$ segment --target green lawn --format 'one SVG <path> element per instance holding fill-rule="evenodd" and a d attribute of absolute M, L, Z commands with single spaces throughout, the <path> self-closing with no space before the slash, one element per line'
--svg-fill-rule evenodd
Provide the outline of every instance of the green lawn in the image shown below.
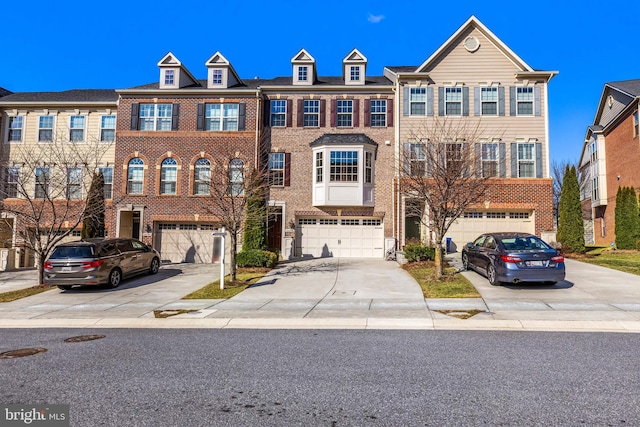
<path fill-rule="evenodd" d="M 433 261 L 420 262 L 404 264 L 403 268 L 411 274 L 421 286 L 425 298 L 479 298 L 480 295 L 472 284 L 461 274 L 453 268 L 445 268 L 445 276 L 442 281 L 436 280 L 434 276 L 435 268 Z"/>
<path fill-rule="evenodd" d="M 232 282 L 229 280 L 229 276 L 225 277 L 225 282 L 224 289 L 220 290 L 220 280 L 212 282 L 202 288 L 187 295 L 182 299 L 228 299 L 241 292 L 249 286 L 255 283 L 267 273 L 271 269 L 265 268 L 237 268 L 236 281 Z"/>
<path fill-rule="evenodd" d="M 55 288 L 54 286 L 44 285 L 42 286 L 36 286 L 24 289 L 0 293 L 0 303 L 5 302 L 9 302 L 23 298 L 38 294 L 39 293 L 50 290 Z"/>
<path fill-rule="evenodd" d="M 581 255 L 573 254 L 566 254 L 567 258 L 575 259 L 580 261 L 602 266 L 637 275 L 640 275 L 640 251 L 626 250 L 615 250 L 605 247 L 587 247 L 587 252 Z"/>

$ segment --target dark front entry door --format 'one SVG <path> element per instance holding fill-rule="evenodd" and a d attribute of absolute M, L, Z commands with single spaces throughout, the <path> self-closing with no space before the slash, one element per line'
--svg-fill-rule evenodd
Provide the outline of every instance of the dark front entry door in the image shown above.
<path fill-rule="evenodd" d="M 281 251 L 282 227 L 282 212 L 279 208 L 275 208 L 278 210 L 271 211 L 269 212 L 268 229 L 268 248 L 275 248 Z"/>

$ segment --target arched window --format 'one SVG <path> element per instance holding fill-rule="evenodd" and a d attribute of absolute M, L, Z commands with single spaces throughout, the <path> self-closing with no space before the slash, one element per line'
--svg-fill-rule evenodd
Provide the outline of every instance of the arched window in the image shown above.
<path fill-rule="evenodd" d="M 201 158 L 196 161 L 194 171 L 194 194 L 199 195 L 205 195 L 210 193 L 210 180 L 211 174 L 210 170 L 211 168 L 210 161 L 205 158 Z"/>
<path fill-rule="evenodd" d="M 127 194 L 143 194 L 144 172 L 144 161 L 137 157 L 131 159 L 128 164 L 127 192 Z"/>
<path fill-rule="evenodd" d="M 229 168 L 229 173 L 230 195 L 235 196 L 242 195 L 244 192 L 244 162 L 240 159 L 236 158 L 230 161 Z"/>
<path fill-rule="evenodd" d="M 176 194 L 177 178 L 177 163 L 175 159 L 169 157 L 169 158 L 164 159 L 161 165 L 160 188 L 160 194 Z"/>

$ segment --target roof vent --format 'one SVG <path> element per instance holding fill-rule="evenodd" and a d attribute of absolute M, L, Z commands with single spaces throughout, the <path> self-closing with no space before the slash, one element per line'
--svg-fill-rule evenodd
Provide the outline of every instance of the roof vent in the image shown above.
<path fill-rule="evenodd" d="M 479 40 L 474 36 L 468 36 L 464 41 L 464 46 L 467 51 L 471 52 L 475 52 L 480 46 Z"/>

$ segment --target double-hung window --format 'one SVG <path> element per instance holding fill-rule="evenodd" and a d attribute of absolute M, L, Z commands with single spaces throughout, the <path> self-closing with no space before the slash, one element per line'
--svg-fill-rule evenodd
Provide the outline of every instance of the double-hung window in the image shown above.
<path fill-rule="evenodd" d="M 164 76 L 165 78 L 164 84 L 168 86 L 173 86 L 175 83 L 175 71 L 173 70 L 165 70 Z"/>
<path fill-rule="evenodd" d="M 637 110 L 633 115 L 633 133 L 634 137 L 636 137 L 640 135 L 640 131 L 639 114 Z"/>
<path fill-rule="evenodd" d="M 426 115 L 427 89 L 423 87 L 410 88 L 410 115 Z"/>
<path fill-rule="evenodd" d="M 320 100 L 303 100 L 303 127 L 319 127 Z"/>
<path fill-rule="evenodd" d="M 481 113 L 483 116 L 486 115 L 494 116 L 498 115 L 498 87 L 480 87 L 481 99 Z"/>
<path fill-rule="evenodd" d="M 446 168 L 456 174 L 462 174 L 464 165 L 463 163 L 464 147 L 464 143 L 446 143 L 445 147 L 446 159 Z"/>
<path fill-rule="evenodd" d="M 39 119 L 38 142 L 53 142 L 53 126 L 54 116 L 40 116 Z"/>
<path fill-rule="evenodd" d="M 172 120 L 173 104 L 140 104 L 139 118 L 140 122 L 140 130 L 169 131 L 172 127 Z"/>
<path fill-rule="evenodd" d="M 316 152 L 315 157 L 315 173 L 316 183 L 322 183 L 323 181 L 323 152 Z"/>
<path fill-rule="evenodd" d="M 486 178 L 489 177 L 498 177 L 499 144 L 498 143 L 486 143 L 482 145 L 482 176 Z"/>
<path fill-rule="evenodd" d="M 387 100 L 383 99 L 371 99 L 370 102 L 370 115 L 371 113 L 370 123 L 371 127 L 386 127 L 387 107 Z"/>
<path fill-rule="evenodd" d="M 116 116 L 114 115 L 101 116 L 101 129 L 100 140 L 103 142 L 111 142 L 115 141 Z"/>
<path fill-rule="evenodd" d="M 353 81 L 360 81 L 360 67 L 358 66 L 351 66 L 350 69 L 350 80 Z"/>
<path fill-rule="evenodd" d="M 20 169 L 16 167 L 7 168 L 7 172 L 5 186 L 5 190 L 4 190 L 6 198 L 16 198 L 18 195 L 18 190 L 20 174 Z"/>
<path fill-rule="evenodd" d="M 337 127 L 353 127 L 353 100 L 337 100 L 336 106 L 337 108 Z"/>
<path fill-rule="evenodd" d="M 271 100 L 271 112 L 270 125 L 273 127 L 286 127 L 286 100 Z"/>
<path fill-rule="evenodd" d="M 112 199 L 113 193 L 113 168 L 109 167 L 102 167 L 98 170 L 103 174 L 104 184 L 103 188 L 104 192 L 104 199 Z"/>
<path fill-rule="evenodd" d="M 369 184 L 373 182 L 373 153 L 367 151 L 366 153 L 365 151 L 365 183 Z"/>
<path fill-rule="evenodd" d="M 176 194 L 177 190 L 177 161 L 173 158 L 170 157 L 163 160 L 161 165 L 160 176 L 160 194 Z"/>
<path fill-rule="evenodd" d="M 50 177 L 50 169 L 47 167 L 38 167 L 35 171 L 35 199 L 43 199 L 48 197 Z"/>
<path fill-rule="evenodd" d="M 534 114 L 533 106 L 534 106 L 534 87 L 517 87 L 516 90 L 517 115 L 527 115 L 529 116 Z"/>
<path fill-rule="evenodd" d="M 22 141 L 23 125 L 24 121 L 22 116 L 13 116 L 9 117 L 8 124 L 8 142 L 18 142 Z"/>
<path fill-rule="evenodd" d="M 330 182 L 358 182 L 358 151 L 330 151 Z"/>
<path fill-rule="evenodd" d="M 212 84 L 215 85 L 222 85 L 223 83 L 223 70 L 221 69 L 214 69 L 212 75 Z"/>
<path fill-rule="evenodd" d="M 206 115 L 205 119 L 206 126 L 206 130 L 221 131 L 238 130 L 239 104 L 206 104 Z"/>
<path fill-rule="evenodd" d="M 85 116 L 79 115 L 75 116 L 70 116 L 70 142 L 83 142 L 85 139 L 84 131 L 85 129 Z"/>
<path fill-rule="evenodd" d="M 67 168 L 67 200 L 80 200 L 82 197 L 82 183 L 83 179 L 82 168 L 72 167 L 74 168 Z"/>
<path fill-rule="evenodd" d="M 269 153 L 269 182 L 271 186 L 284 186 L 285 176 L 285 153 Z"/>
<path fill-rule="evenodd" d="M 536 176 L 535 159 L 535 143 L 519 143 L 517 147 L 518 159 L 518 177 L 523 178 L 532 178 Z"/>
<path fill-rule="evenodd" d="M 307 81 L 308 79 L 308 67 L 306 66 L 299 66 L 298 69 L 298 81 Z"/>
<path fill-rule="evenodd" d="M 463 94 L 462 87 L 444 87 L 445 101 L 445 115 L 450 116 L 462 116 L 462 110 Z"/>
<path fill-rule="evenodd" d="M 196 161 L 194 169 L 194 195 L 205 195 L 210 193 L 211 175 L 211 164 L 209 160 L 205 158 L 201 158 Z"/>
<path fill-rule="evenodd" d="M 240 159 L 236 158 L 230 161 L 229 168 L 229 194 L 232 196 L 240 196 L 244 194 L 244 162 Z"/>
<path fill-rule="evenodd" d="M 130 160 L 128 164 L 127 187 L 127 194 L 143 194 L 144 172 L 144 161 L 140 158 L 137 157 Z"/>
<path fill-rule="evenodd" d="M 426 148 L 425 144 L 417 143 L 413 143 L 409 145 L 409 170 L 410 176 L 424 176 L 426 171 Z"/>

